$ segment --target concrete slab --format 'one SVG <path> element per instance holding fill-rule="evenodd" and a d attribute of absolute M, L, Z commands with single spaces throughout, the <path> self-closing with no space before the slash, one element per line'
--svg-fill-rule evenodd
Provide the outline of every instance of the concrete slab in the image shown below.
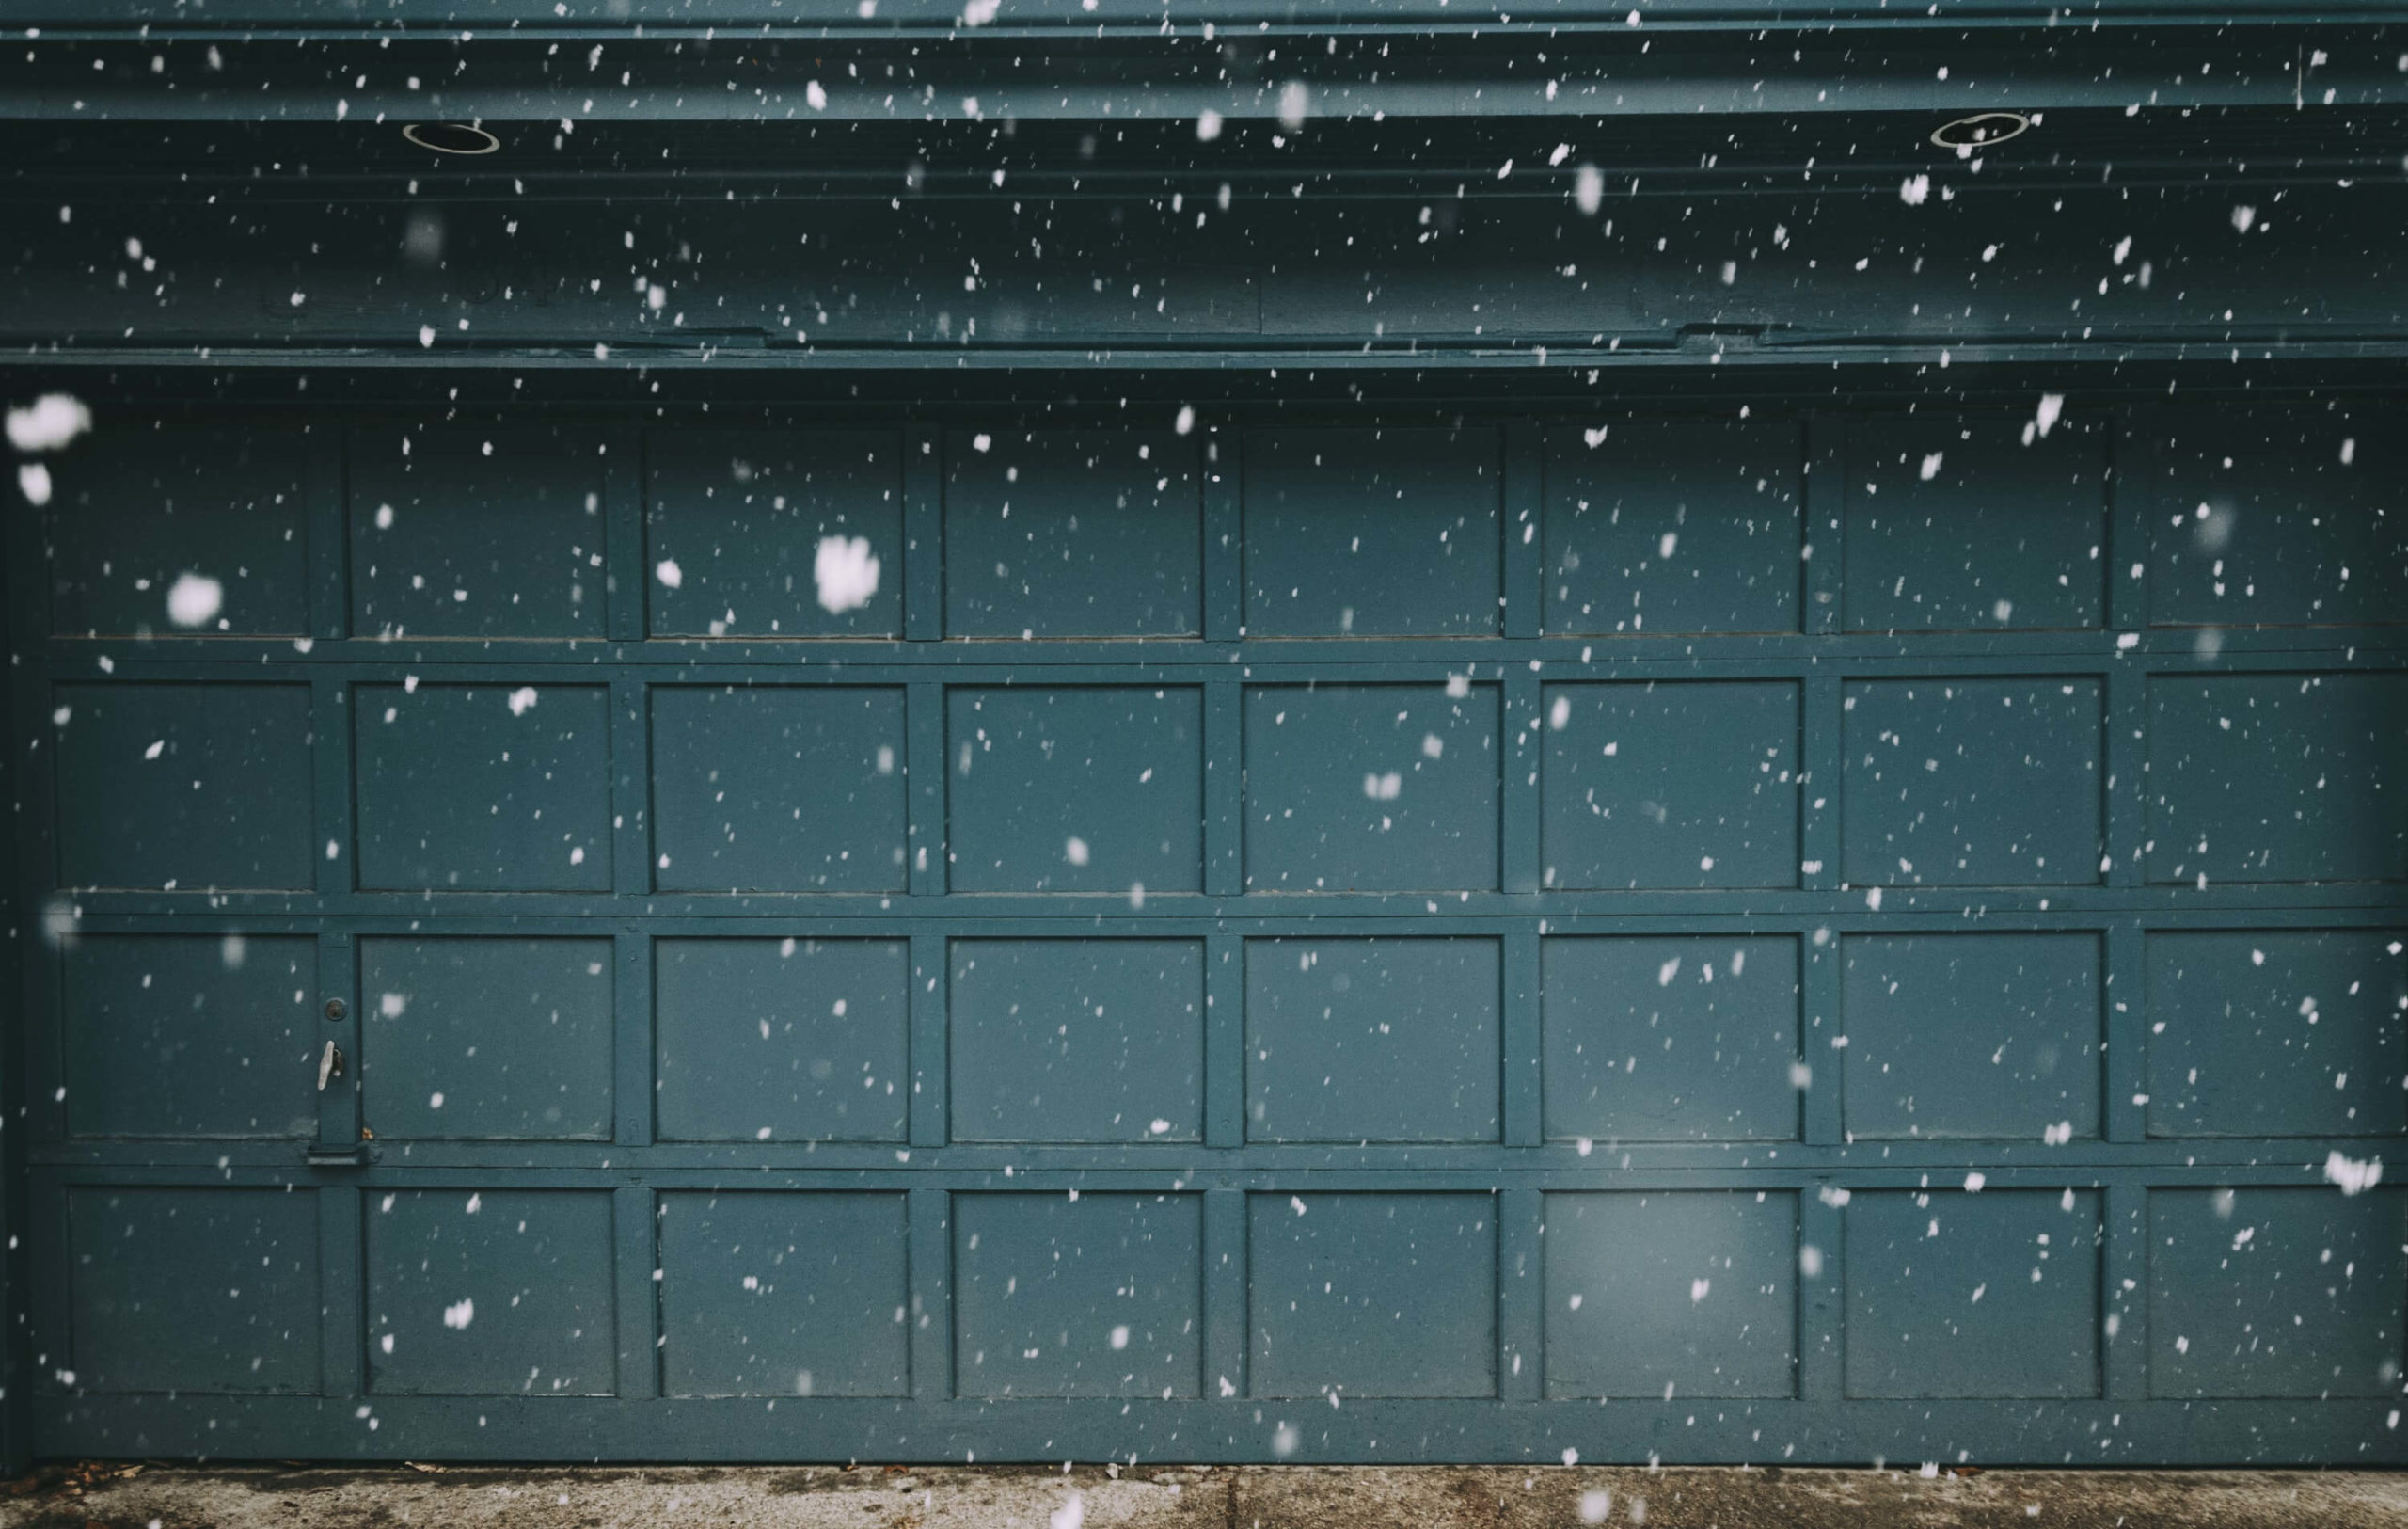
<path fill-rule="evenodd" d="M 732 1524 L 768 1529 L 1572 1529 L 1597 1524 L 1668 1529 L 2396 1529 L 2408 1522 L 2408 1473 L 2246 1472 L 2147 1473 L 2001 1471 L 1925 1479 L 1916 1473 L 1781 1469 L 1194 1468 L 1109 1472 L 1092 1468 L 134 1468 L 111 1464 L 38 1473 L 0 1498 L 0 1529 L 342 1529 L 357 1526 L 441 1525 L 452 1529 L 652 1529 Z"/>

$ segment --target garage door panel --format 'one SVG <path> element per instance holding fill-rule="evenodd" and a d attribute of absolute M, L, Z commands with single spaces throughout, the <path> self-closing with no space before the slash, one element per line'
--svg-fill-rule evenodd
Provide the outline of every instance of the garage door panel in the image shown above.
<path fill-rule="evenodd" d="M 2094 934 L 1847 935 L 1842 941 L 1844 1127 L 1851 1139 L 1976 1138 L 2055 1141 L 2098 1139 L 2101 1124 L 2103 1026 L 2101 943 Z"/>
<path fill-rule="evenodd" d="M 2109 432 L 2101 421 L 2059 419 L 2044 437 L 2030 417 L 1959 416 L 1944 412 L 1861 422 L 1849 437 L 1845 495 L 1845 629 L 1856 632 L 2097 629 L 2104 623 Z"/>
<path fill-rule="evenodd" d="M 1860 885 L 2095 885 L 2101 877 L 2103 686 L 2097 678 L 2065 679 L 1931 679 L 1852 681 L 1845 686 L 1842 879 Z"/>
<path fill-rule="evenodd" d="M 1039 686 L 1014 689 L 961 687 L 947 691 L 949 879 L 952 890 L 975 892 L 1128 892 L 1136 884 L 1152 893 L 1197 892 L 1202 885 L 1202 694 L 1200 687 Z"/>
<path fill-rule="evenodd" d="M 310 822 L 294 805 L 312 801 L 311 700 L 308 687 L 289 684 L 70 684 L 55 686 L 52 721 L 56 750 L 57 876 L 67 887 L 308 889 L 314 876 Z"/>
<path fill-rule="evenodd" d="M 834 1397 L 907 1395 L 911 1387 L 906 1197 L 901 1194 L 679 1191 L 661 1195 L 657 1216 L 661 1393 L 671 1396 Z"/>
<path fill-rule="evenodd" d="M 479 1190 L 449 1188 L 369 1193 L 364 1218 L 369 1391 L 375 1395 L 611 1395 L 616 1389 L 611 1196 L 601 1190 Z"/>
<path fill-rule="evenodd" d="M 39 957 L 24 967 L 32 1249 L 36 1436 L 45 1447 L 398 1456 L 835 1457 L 940 1436 L 981 1459 L 1585 1457 L 2053 1459 L 2103 1439 L 2134 1462 L 2375 1459 L 2408 1353 L 2408 1194 L 2375 1176 L 2408 1130 L 2406 677 L 2373 630 L 2110 634 L 2197 594 L 2154 425 L 2072 406 L 2044 437 L 2023 405 L 1672 410 L 1382 415 L 1236 403 L 1180 436 L 1163 408 L 879 405 L 867 390 L 838 411 L 707 410 L 428 429 L 313 423 L 293 509 L 274 454 L 194 462 L 160 546 L 181 558 L 189 502 L 297 524 L 312 641 L 243 625 L 276 603 L 230 581 L 225 641 L 53 637 L 40 550 L 20 613 Z M 2224 545 L 2286 516 L 2249 610 L 2347 608 L 2387 500 L 2335 474 L 2385 459 L 2357 415 L 2353 462 L 2269 470 Z M 820 601 L 819 544 L 880 566 L 864 603 Z M 507 555 L 519 604 L 496 613 L 465 572 Z M 96 602 L 92 536 L 55 561 Z M 396 614 L 393 591 L 472 598 Z"/>
<path fill-rule="evenodd" d="M 2150 1195 L 2148 1391 L 2155 1396 L 2300 1397 L 2399 1395 L 2408 1309 L 2408 1195 L 2391 1188 L 2347 1196 L 2328 1188 L 2249 1187 L 2231 1189 L 2158 1189 Z"/>
<path fill-rule="evenodd" d="M 656 637 L 899 637 L 902 633 L 902 440 L 895 430 L 782 430 L 764 427 L 745 430 L 656 430 L 645 435 L 645 596 L 648 631 Z M 823 586 L 818 576 L 823 556 L 848 576 Z M 866 569 L 865 558 L 879 567 L 874 588 L 854 574 Z"/>
<path fill-rule="evenodd" d="M 1497 1236 L 1493 1196 L 1468 1193 L 1255 1194 L 1248 1202 L 1249 1392 L 1266 1398 L 1483 1397 L 1497 1394 Z"/>
<path fill-rule="evenodd" d="M 1548 1194 L 1545 1203 L 1545 1394 L 1550 1398 L 1783 1397 L 1795 1394 L 1798 1250 L 1794 1193 L 1707 1192 Z"/>
<path fill-rule="evenodd" d="M 945 441 L 945 634 L 952 637 L 1196 636 L 1202 633 L 1201 464 L 1198 437 L 1165 430 L 1116 432 L 952 432 Z"/>
<path fill-rule="evenodd" d="M 1799 421 L 1776 418 L 1639 418 L 1549 432 L 1545 443 L 1545 628 L 1551 634 L 1784 633 L 1801 630 L 1803 427 Z"/>
<path fill-rule="evenodd" d="M 1543 884 L 1566 888 L 1738 888 L 1795 886 L 1799 875 L 1797 766 L 1799 736 L 1799 687 L 1793 682 L 1550 685 L 1543 692 L 1549 727 L 1544 769 Z"/>
<path fill-rule="evenodd" d="M 1494 428 L 1252 430 L 1244 439 L 1244 629 L 1257 637 L 1496 635 L 1501 631 L 1501 438 Z"/>
<path fill-rule="evenodd" d="M 2148 618 L 2157 626 L 2396 624 L 2408 619 L 2408 505 L 2400 489 L 2408 473 L 2400 405 L 2383 400 L 2343 407 L 2213 406 L 2144 414 L 2137 424 L 2149 504 Z"/>
<path fill-rule="evenodd" d="M 72 937 L 60 945 L 60 1021 L 69 1134 L 81 1138 L 307 1139 L 316 1132 L 317 1106 L 310 1088 L 320 1038 L 316 1009 L 318 949 L 313 938 L 105 934 Z"/>
<path fill-rule="evenodd" d="M 895 940 L 784 938 L 669 938 L 654 947 L 655 1108 L 657 1138 L 669 1141 L 900 1141 L 906 1139 L 909 1099 L 907 1066 L 909 1022 L 908 942 Z"/>
<path fill-rule="evenodd" d="M 949 1118 L 954 1140 L 1083 1143 L 1196 1142 L 1204 1136 L 1204 948 L 1201 940 L 976 940 L 953 941 L 948 1000 Z"/>
<path fill-rule="evenodd" d="M 588 637 L 600 635 L 603 628 L 605 443 L 572 427 L 523 424 L 380 426 L 354 431 L 348 450 L 351 614 L 354 633 L 397 637 Z"/>
<path fill-rule="evenodd" d="M 1496 890 L 1499 875 L 1499 687 L 1490 684 L 1265 686 L 1247 690 L 1244 705 L 1245 884 L 1253 892 Z"/>
<path fill-rule="evenodd" d="M 664 891 L 896 892 L 906 887 L 905 700 L 900 687 L 657 687 L 652 691 L 651 753 L 656 888 Z"/>
<path fill-rule="evenodd" d="M 1497 1141 L 1501 1130 L 1500 1031 L 1501 949 L 1497 940 L 1478 938 L 1296 940 L 1253 939 L 1245 944 L 1247 1137 L 1254 1141 Z"/>
<path fill-rule="evenodd" d="M 2082 1397 L 2100 1394 L 2099 1337 L 2100 1195 L 2095 1191 L 1994 1190 L 1987 1192 L 1857 1192 L 1846 1209 L 1846 1384 L 1850 1397 Z"/>
<path fill-rule="evenodd" d="M 601 685 L 361 685 L 355 693 L 358 883 L 366 889 L 608 892 L 613 883 L 608 693 Z"/>
<path fill-rule="evenodd" d="M 613 1129 L 613 946 L 609 940 L 467 938 L 361 940 L 360 944 L 363 1116 L 382 1139 L 609 1140 Z"/>
<path fill-rule="evenodd" d="M 130 1188 L 86 1187 L 67 1192 L 72 1338 L 71 1356 L 51 1377 L 57 1383 L 100 1393 L 309 1394 L 320 1389 L 320 1274 L 316 1196 L 257 1188 Z"/>
<path fill-rule="evenodd" d="M 1545 1136 L 1551 1140 L 1581 1139 L 1614 1141 L 1796 1140 L 1800 1129 L 1800 995 L 1798 942 L 1793 938 L 1551 937 L 1542 942 L 1545 1041 L 1543 1060 Z"/>
<path fill-rule="evenodd" d="M 2408 788 L 2408 734 L 2399 724 L 2408 702 L 2408 677 L 2396 674 L 2290 674 L 2151 677 L 2148 699 L 2148 875 L 2150 882 L 2366 882 L 2408 880 L 2408 816 L 2399 805 Z"/>
<path fill-rule="evenodd" d="M 148 429 L 71 453 L 59 474 L 60 490 L 43 516 L 49 562 L 51 630 L 60 635 L 187 634 L 299 635 L 309 631 L 307 437 L 294 430 L 234 429 L 200 431 Z"/>
<path fill-rule="evenodd" d="M 1201 1394 L 1202 1315 L 1202 1218 L 1200 1196 L 1080 1192 L 1072 1196 L 980 1193 L 954 1199 L 955 1391 L 962 1396 L 1121 1396 L 1172 1399 Z"/>
<path fill-rule="evenodd" d="M 2402 1076 L 2408 1074 L 2408 960 L 2401 930 L 2258 930 L 2209 932 L 2155 932 L 2147 939 L 2147 1123 L 2151 1137 L 2306 1137 L 2394 1136 L 2408 1130 Z"/>

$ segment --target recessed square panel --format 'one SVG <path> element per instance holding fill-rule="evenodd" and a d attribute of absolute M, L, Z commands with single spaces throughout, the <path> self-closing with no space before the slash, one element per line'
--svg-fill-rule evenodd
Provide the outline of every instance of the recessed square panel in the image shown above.
<path fill-rule="evenodd" d="M 608 892 L 612 884 L 608 692 L 597 685 L 497 685 L 360 686 L 354 693 L 359 885 L 372 890 Z"/>
<path fill-rule="evenodd" d="M 950 886 L 962 892 L 1195 892 L 1202 885 L 1202 694 L 1196 687 L 1033 687 L 958 688 L 948 691 Z"/>
<path fill-rule="evenodd" d="M 2398 881 L 2408 878 L 2408 814 L 2400 804 L 2408 791 L 2408 677 L 2397 674 L 2288 674 L 2152 678 L 2149 683 L 2147 873 L 2152 883 L 2266 883 Z"/>
<path fill-rule="evenodd" d="M 946 439 L 945 538 L 945 633 L 953 637 L 1016 638 L 1197 635 L 1201 632 L 1200 481 L 1197 438 L 1167 431 L 952 433 Z"/>
<path fill-rule="evenodd" d="M 613 1126 L 613 945 L 608 939 L 362 938 L 358 949 L 364 1120 L 380 1139 L 608 1139 Z"/>
<path fill-rule="evenodd" d="M 69 1133 L 79 1138 L 309 1138 L 318 1129 L 314 1072 L 324 1022 L 317 1018 L 317 941 L 304 936 L 73 935 L 60 942 L 60 1013 Z"/>
<path fill-rule="evenodd" d="M 1796 1140 L 1799 1131 L 1799 980 L 1796 939 L 1685 937 L 1552 937 L 1542 942 L 1545 1130 L 1549 1139 L 1665 1140 Z"/>
<path fill-rule="evenodd" d="M 1846 1208 L 1846 1393 L 1851 1398 L 2069 1398 L 2099 1395 L 2099 1304 L 2100 1194 L 2097 1191 L 1990 1190 L 1984 1192 L 1857 1191 Z"/>
<path fill-rule="evenodd" d="M 1561 888 L 1748 888 L 1795 886 L 1798 876 L 1797 753 L 1799 734 L 1798 686 L 1787 682 L 1576 683 L 1544 687 L 1548 726 L 1543 778 L 1543 861 L 1546 886 Z"/>
<path fill-rule="evenodd" d="M 2147 937 L 2147 1121 L 2151 1137 L 2279 1137 L 2395 1136 L 2408 1131 L 2408 955 L 2400 930 L 2258 930 L 2207 932 L 2151 932 Z"/>
<path fill-rule="evenodd" d="M 1545 464 L 1545 629 L 1551 634 L 1675 634 L 1698 632 L 1793 632 L 1800 629 L 1802 429 L 1796 420 L 1725 417 L 1711 419 L 1635 418 L 1549 433 Z"/>
<path fill-rule="evenodd" d="M 1252 636 L 1493 635 L 1500 629 L 1500 442 L 1494 429 L 1385 428 L 1252 431 L 1243 442 L 1245 630 Z"/>
<path fill-rule="evenodd" d="M 907 883 L 904 693 L 900 688 L 839 686 L 690 687 L 656 687 L 652 693 L 652 756 L 655 813 L 655 886 L 661 891 L 899 892 Z"/>
<path fill-rule="evenodd" d="M 274 1188 L 118 1188 L 94 1186 L 67 1190 L 71 1351 L 56 1355 L 47 1368 L 70 1372 L 75 1390 L 97 1393 L 314 1393 L 320 1389 L 321 1280 L 317 1196 Z"/>
<path fill-rule="evenodd" d="M 112 422 L 109 429 L 71 449 L 56 475 L 57 491 L 45 513 L 53 632 L 62 635 L 297 635 L 309 632 L 307 516 L 303 481 L 308 438 L 298 431 L 127 427 Z"/>
<path fill-rule="evenodd" d="M 1253 892 L 1495 890 L 1498 884 L 1499 710 L 1497 686 L 1428 685 L 1278 686 L 1249 689 L 1244 701 L 1245 885 Z"/>
<path fill-rule="evenodd" d="M 1717 1191 L 1671 1193 L 1556 1193 L 1545 1196 L 1545 1391 L 1548 1398 L 1783 1397 L 1795 1394 L 1798 1246 L 1795 1194 Z"/>
<path fill-rule="evenodd" d="M 899 1193 L 831 1193 L 677 1191 L 659 1195 L 660 1391 L 669 1396 L 901 1396 L 910 1393 L 906 1196 Z"/>
<path fill-rule="evenodd" d="M 608 1190 L 438 1189 L 364 1192 L 369 1391 L 377 1395 L 607 1396 L 616 1389 L 612 1203 Z"/>
<path fill-rule="evenodd" d="M 901 442 L 893 431 L 800 431 L 761 427 L 743 429 L 656 429 L 646 436 L 648 543 L 645 593 L 652 635 L 687 637 L 898 637 L 902 630 Z"/>
<path fill-rule="evenodd" d="M 2108 431 L 2097 421 L 2061 419 L 2042 437 L 2028 415 L 1956 415 L 1944 411 L 1860 422 L 1849 438 L 1845 480 L 1845 628 L 1851 631 L 1979 630 L 2099 628 L 2104 617 Z"/>
<path fill-rule="evenodd" d="M 2157 626 L 2396 624 L 2408 619 L 2408 513 L 2402 510 L 2398 487 L 2408 475 L 2408 419 L 2394 400 L 2298 408 L 2256 405 L 2173 409 L 2138 416 L 2136 429 L 2147 450 L 2131 454 L 2147 479 L 2136 486 L 2160 512 L 2149 517 L 2148 619 Z"/>
<path fill-rule="evenodd" d="M 910 1102 L 907 1057 L 909 982 L 906 941 L 785 938 L 674 938 L 655 944 L 656 1121 L 659 1139 L 690 1141 L 904 1140 Z"/>
<path fill-rule="evenodd" d="M 2100 942 L 2095 934 L 1985 934 L 1846 935 L 1842 942 L 1845 1050 L 1835 1056 L 1844 1070 L 1844 1128 L 1853 1139 L 1993 1138 L 2036 1141 L 2097 1138 L 2100 1125 L 2102 1025 Z"/>
<path fill-rule="evenodd" d="M 1500 951 L 1495 939 L 1467 938 L 1251 939 L 1245 947 L 1247 1135 L 1254 1141 L 1497 1141 L 1500 1132 Z"/>
<path fill-rule="evenodd" d="M 1842 879 L 1858 885 L 2087 885 L 2101 875 L 2101 686 L 2097 679 L 1955 679 L 1854 681 L 1845 685 Z"/>
<path fill-rule="evenodd" d="M 1269 1398 L 1490 1397 L 1497 1390 L 1497 1244 L 1494 1198 L 1486 1193 L 1272 1193 L 1249 1195 L 1249 1392 Z"/>
<path fill-rule="evenodd" d="M 314 799 L 310 694 L 307 686 L 260 684 L 75 684 L 55 686 L 52 735 L 55 739 L 58 876 L 63 886 L 184 889 L 309 889 L 314 873 L 310 804 Z"/>
<path fill-rule="evenodd" d="M 960 1194 L 953 1197 L 956 1394 L 974 1397 L 1089 1396 L 1194 1397 L 1201 1394 L 1201 1221 L 1199 1197 L 1190 1194 Z"/>
<path fill-rule="evenodd" d="M 2158 1397 L 2388 1397 L 2396 1407 L 2400 1394 L 2403 1330 L 2408 1330 L 2408 1194 L 2389 1187 L 2349 1195 L 2321 1184 L 2314 1187 L 2156 1188 L 2149 1193 L 2149 1393 Z"/>
<path fill-rule="evenodd" d="M 352 434 L 348 464 L 352 629 L 356 637 L 578 637 L 600 635 L 603 627 L 606 442 L 565 427 L 516 423 L 485 425 L 439 424 L 365 428 Z"/>
<path fill-rule="evenodd" d="M 1084 939 L 953 941 L 949 1000 L 952 1138 L 963 1141 L 1085 1142 L 1193 1142 L 1201 1139 L 1203 1102 L 1203 944 L 1197 940 Z"/>

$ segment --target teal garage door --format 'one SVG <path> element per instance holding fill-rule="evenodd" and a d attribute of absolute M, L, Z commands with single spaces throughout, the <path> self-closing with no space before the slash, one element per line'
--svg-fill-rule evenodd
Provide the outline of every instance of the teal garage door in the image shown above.
<path fill-rule="evenodd" d="M 27 959 L 36 1445 L 43 1454 L 380 1458 L 2401 1462 L 2408 1202 L 2399 1187 L 2408 998 L 2408 540 L 2400 409 L 2385 403 L 2065 401 L 1980 412 L 1938 397 L 1811 411 L 1105 410 L 456 416 L 325 412 L 145 419 L 120 406 L 10 531 Z"/>

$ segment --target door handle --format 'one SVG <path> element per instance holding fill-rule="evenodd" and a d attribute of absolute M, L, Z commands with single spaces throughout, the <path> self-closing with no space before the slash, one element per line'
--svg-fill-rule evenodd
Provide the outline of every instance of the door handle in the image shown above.
<path fill-rule="evenodd" d="M 317 1090 L 324 1092 L 331 1079 L 341 1075 L 344 1062 L 343 1055 L 334 1041 L 327 1041 L 325 1045 L 318 1066 L 317 1076 Z"/>

